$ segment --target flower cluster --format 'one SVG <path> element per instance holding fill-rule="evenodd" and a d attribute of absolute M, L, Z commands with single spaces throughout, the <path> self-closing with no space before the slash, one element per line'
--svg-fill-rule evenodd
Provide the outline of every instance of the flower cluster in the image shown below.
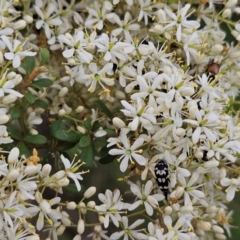
<path fill-rule="evenodd" d="M 237 108 L 239 104 L 236 100 L 240 86 L 240 21 L 234 22 L 232 15 L 240 15 L 240 6 L 237 0 L 220 1 L 207 0 L 192 4 L 187 1 L 178 1 L 126 0 L 74 1 L 56 0 L 20 1 L 6 0 L 0 2 L 0 141 L 1 148 L 0 165 L 0 239 L 40 239 L 43 231 L 51 239 L 57 240 L 59 236 L 67 233 L 69 227 L 76 229 L 74 240 L 88 239 L 134 239 L 165 240 L 184 239 L 190 240 L 211 239 L 225 240 L 230 233 L 232 211 L 228 209 L 226 204 L 234 199 L 236 191 L 240 190 L 240 125 Z M 98 199 L 93 196 L 97 191 L 98 180 L 113 171 L 119 178 L 98 190 Z M 71 190 L 77 191 L 78 201 L 64 193 Z M 107 168 L 106 172 L 95 173 L 101 164 Z M 84 230 L 91 227 L 92 233 Z M 86 179 L 81 175 L 88 172 Z M 94 180 L 89 182 L 89 175 Z M 161 160 L 162 165 L 156 165 Z"/>

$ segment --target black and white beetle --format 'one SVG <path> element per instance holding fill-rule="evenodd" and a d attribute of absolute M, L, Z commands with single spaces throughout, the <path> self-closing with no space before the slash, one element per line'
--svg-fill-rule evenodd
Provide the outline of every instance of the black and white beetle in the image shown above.
<path fill-rule="evenodd" d="M 169 167 L 165 160 L 159 160 L 156 164 L 154 168 L 154 171 L 156 176 L 156 180 L 160 189 L 164 194 L 166 199 L 167 199 L 168 189 L 169 189 L 168 186 L 170 181 L 169 176 Z"/>

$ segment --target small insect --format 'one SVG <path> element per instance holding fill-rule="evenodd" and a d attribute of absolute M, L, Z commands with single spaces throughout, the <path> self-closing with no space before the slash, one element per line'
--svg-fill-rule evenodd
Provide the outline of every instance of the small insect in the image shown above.
<path fill-rule="evenodd" d="M 217 63 L 212 60 L 211 60 L 208 65 L 206 70 L 208 77 L 209 82 L 212 82 L 215 78 L 215 76 L 219 73 L 221 65 Z"/>
<path fill-rule="evenodd" d="M 168 165 L 165 160 L 159 160 L 156 164 L 154 170 L 156 176 L 156 180 L 160 189 L 164 194 L 166 199 L 167 199 L 168 190 L 169 190 L 168 186 L 170 181 L 169 176 L 169 169 Z"/>

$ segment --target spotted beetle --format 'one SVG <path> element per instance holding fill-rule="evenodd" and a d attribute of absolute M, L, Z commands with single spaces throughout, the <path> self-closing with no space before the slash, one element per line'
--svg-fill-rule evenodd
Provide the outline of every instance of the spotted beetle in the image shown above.
<path fill-rule="evenodd" d="M 167 199 L 168 189 L 169 189 L 168 186 L 170 181 L 169 176 L 169 169 L 168 165 L 165 160 L 159 160 L 156 164 L 154 168 L 154 171 L 156 176 L 156 180 L 160 189 L 164 194 L 166 199 Z"/>

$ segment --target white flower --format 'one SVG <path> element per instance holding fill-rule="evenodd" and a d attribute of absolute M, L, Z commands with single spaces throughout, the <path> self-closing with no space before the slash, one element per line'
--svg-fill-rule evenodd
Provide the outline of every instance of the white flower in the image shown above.
<path fill-rule="evenodd" d="M 111 149 L 109 152 L 109 154 L 114 155 L 122 155 L 120 158 L 121 161 L 122 159 L 120 166 L 120 170 L 123 172 L 125 172 L 128 166 L 129 159 L 132 163 L 133 161 L 134 158 L 136 162 L 141 165 L 145 165 L 146 161 L 145 157 L 144 157 L 139 154 L 136 153 L 138 152 L 142 152 L 139 150 L 140 151 L 135 150 L 140 147 L 143 144 L 144 140 L 143 138 L 137 138 L 131 146 L 125 132 L 123 133 L 119 138 L 119 139 L 123 145 L 123 147 L 119 146 L 120 149 Z"/>
<path fill-rule="evenodd" d="M 87 90 L 92 93 L 96 90 L 97 82 L 104 90 L 105 88 L 104 84 L 110 86 L 114 85 L 114 80 L 115 79 L 106 77 L 105 75 L 111 73 L 113 66 L 113 64 L 111 63 L 107 63 L 103 68 L 99 70 L 97 65 L 94 63 L 90 63 L 88 67 L 91 72 L 91 74 L 87 74 L 79 76 L 79 77 L 77 80 L 78 82 L 85 83 L 87 87 L 88 86 L 90 85 L 89 89 Z"/>
<path fill-rule="evenodd" d="M 121 219 L 121 218 L 120 214 L 119 214 L 124 207 L 124 203 L 121 200 L 121 198 L 120 191 L 117 189 L 112 192 L 111 191 L 107 189 L 104 196 L 104 194 L 100 193 L 98 196 L 101 201 L 103 204 L 99 206 L 95 206 L 95 209 L 98 211 L 101 216 L 102 213 L 105 217 L 104 218 L 104 226 L 106 229 L 109 225 L 109 220 L 111 219 L 115 226 L 119 227 L 119 222 Z"/>
<path fill-rule="evenodd" d="M 115 240 L 121 238 L 123 236 L 124 236 L 124 240 L 128 240 L 128 235 L 132 240 L 136 239 L 135 240 L 141 239 L 142 234 L 137 232 L 140 230 L 132 230 L 144 222 L 144 219 L 139 219 L 135 221 L 132 225 L 128 226 L 128 218 L 125 216 L 122 217 L 123 230 L 119 232 L 113 233 L 110 237 L 110 239 Z M 143 235 L 144 237 L 146 236 L 144 235 Z"/>
<path fill-rule="evenodd" d="M 21 79 L 20 81 L 16 82 L 15 79 L 7 79 L 7 76 L 6 76 L 8 72 L 6 71 L 2 76 L 0 80 L 0 98 L 5 96 L 5 94 L 11 94 L 17 97 L 23 98 L 23 94 L 22 94 L 15 90 L 13 88 L 21 82 L 22 78 Z"/>
<path fill-rule="evenodd" d="M 132 131 L 135 131 L 138 127 L 141 122 L 141 126 L 148 130 L 150 130 L 153 128 L 153 124 L 156 123 L 156 119 L 154 115 L 154 108 L 149 106 L 145 106 L 145 105 L 142 99 L 138 98 L 135 104 L 134 105 L 130 105 L 127 101 L 123 100 L 121 101 L 122 105 L 126 108 L 121 110 L 124 114 L 125 116 L 134 118 L 133 119 L 132 122 L 129 123 L 129 126 Z"/>
<path fill-rule="evenodd" d="M 40 2 L 36 2 L 36 5 L 34 5 L 34 9 L 38 15 L 41 19 L 36 22 L 36 28 L 39 29 L 43 27 L 47 38 L 50 39 L 51 35 L 52 35 L 50 27 L 51 25 L 56 26 L 60 26 L 62 23 L 62 21 L 59 16 L 57 16 L 54 14 L 56 11 L 57 10 L 55 5 L 51 3 L 48 3 L 46 7 L 42 5 L 42 1 L 38 1 Z"/>
<path fill-rule="evenodd" d="M 190 64 L 192 57 L 194 61 L 198 58 L 200 57 L 198 53 L 198 49 L 200 45 L 199 38 L 199 34 L 198 32 L 194 32 L 194 33 L 188 36 L 187 37 L 184 41 L 184 49 L 187 59 L 187 65 L 191 65 Z"/>
<path fill-rule="evenodd" d="M 12 65 L 14 68 L 18 68 L 20 66 L 21 62 L 22 59 L 26 56 L 34 56 L 38 53 L 29 51 L 23 51 L 23 45 L 25 44 L 16 39 L 14 39 L 10 41 L 10 39 L 4 35 L 0 37 L 2 38 L 2 39 L 7 48 L 8 48 L 9 52 L 4 53 L 4 57 L 8 60 L 10 60 L 12 61 Z"/>
<path fill-rule="evenodd" d="M 85 49 L 87 45 L 88 44 L 86 38 L 85 40 L 84 32 L 80 30 L 78 31 L 76 31 L 73 36 L 71 34 L 67 33 L 66 34 L 58 36 L 58 39 L 61 44 L 65 44 L 67 45 L 67 49 L 63 51 L 63 56 L 66 58 L 70 58 L 76 55 L 77 59 L 78 59 L 82 62 L 90 63 L 93 58 L 92 54 L 91 54 L 87 51 Z"/>
<path fill-rule="evenodd" d="M 192 238 L 186 233 L 183 232 L 188 231 L 187 229 L 178 229 L 182 227 L 185 221 L 184 217 L 180 217 L 174 226 L 173 228 L 172 223 L 172 218 L 169 216 L 164 216 L 164 222 L 167 228 L 168 228 L 168 232 L 165 236 L 165 238 L 170 240 L 174 239 L 185 240 L 189 240 Z"/>
<path fill-rule="evenodd" d="M 4 199 L 4 195 L 3 198 L 3 200 L 0 201 L 0 208 L 2 212 L 1 216 L 1 220 L 0 222 L 2 222 L 4 221 L 6 225 L 10 225 L 11 228 L 13 228 L 13 223 L 15 220 L 20 218 L 24 216 L 24 212 L 26 211 L 25 207 L 21 204 L 18 203 L 17 195 L 17 191 L 13 191 L 8 198 L 7 198 Z"/>
<path fill-rule="evenodd" d="M 92 237 L 93 240 L 101 240 L 101 238 L 109 240 L 110 238 L 106 235 L 107 231 L 103 231 L 101 225 L 95 225 L 94 228 L 94 232 L 88 235 L 87 237 Z"/>
<path fill-rule="evenodd" d="M 123 32 L 125 37 L 125 39 L 129 39 L 130 33 L 131 31 L 135 31 L 139 30 L 140 27 L 139 24 L 137 24 L 131 23 L 134 21 L 129 22 L 131 17 L 130 13 L 128 12 L 126 12 L 124 16 L 123 22 L 116 13 L 109 13 L 108 16 L 109 21 L 110 19 L 119 26 L 119 28 L 115 28 L 112 32 L 112 35 L 117 36 Z"/>
<path fill-rule="evenodd" d="M 224 191 L 227 193 L 226 198 L 228 202 L 232 201 L 235 195 L 235 192 L 238 191 L 238 190 L 240 186 L 240 180 L 239 178 L 235 179 L 237 178 L 230 178 L 232 179 L 227 178 L 223 178 L 222 180 L 221 178 L 221 185 L 225 187 L 229 187 Z"/>
<path fill-rule="evenodd" d="M 0 125 L 0 144 L 7 144 L 13 142 L 13 140 L 8 136 L 7 127 L 2 125 Z"/>
<path fill-rule="evenodd" d="M 81 189 L 81 186 L 79 182 L 79 180 L 83 180 L 83 179 L 80 172 L 77 172 L 79 168 L 82 164 L 78 163 L 81 161 L 76 161 L 78 162 L 74 163 L 75 158 L 74 158 L 71 163 L 66 157 L 65 159 L 64 155 L 62 155 L 60 156 L 65 168 L 65 172 L 66 176 L 70 178 L 74 181 L 78 191 L 82 190 Z"/>
<path fill-rule="evenodd" d="M 164 195 L 160 194 L 156 194 L 150 195 L 152 191 L 153 185 L 152 181 L 150 180 L 144 185 L 146 186 L 142 186 L 142 192 L 136 184 L 132 183 L 130 183 L 130 187 L 133 194 L 137 196 L 140 200 L 135 201 L 135 202 L 127 209 L 131 211 L 135 209 L 139 206 L 143 204 L 144 204 L 144 206 L 148 215 L 151 216 L 153 215 L 153 208 L 157 208 L 158 206 L 158 201 L 160 201 L 164 199 L 165 198 Z"/>
<path fill-rule="evenodd" d="M 97 29 L 100 30 L 103 28 L 103 24 L 106 17 L 107 17 L 107 13 L 111 11 L 112 9 L 112 4 L 108 1 L 104 1 L 102 5 L 101 3 L 101 7 L 100 4 L 96 1 L 94 1 L 94 8 L 91 8 L 87 7 L 87 9 L 89 13 L 88 17 L 85 22 L 85 26 L 92 28 L 93 26 L 93 24 L 97 23 L 96 26 Z"/>
<path fill-rule="evenodd" d="M 41 230 L 44 226 L 44 219 L 46 218 L 47 220 L 50 219 L 54 221 L 61 219 L 62 215 L 58 210 L 50 208 L 52 206 L 59 203 L 61 199 L 60 197 L 56 197 L 50 200 L 49 201 L 43 198 L 41 193 L 40 192 L 36 192 L 36 200 L 39 205 L 31 207 L 29 207 L 26 216 L 28 213 L 32 217 L 36 215 L 39 211 L 39 214 L 36 225 L 37 230 Z"/>
<path fill-rule="evenodd" d="M 196 29 L 200 27 L 200 25 L 197 21 L 191 20 L 187 20 L 188 16 L 192 14 L 191 13 L 187 15 L 186 16 L 187 12 L 191 6 L 190 4 L 186 4 L 184 7 L 179 10 L 177 15 L 176 15 L 166 7 L 165 10 L 165 11 L 169 16 L 172 20 L 166 27 L 165 25 L 165 29 L 171 28 L 176 25 L 177 26 L 177 30 L 176 35 L 178 42 L 181 41 L 182 27 L 184 27 L 192 29 Z"/>

